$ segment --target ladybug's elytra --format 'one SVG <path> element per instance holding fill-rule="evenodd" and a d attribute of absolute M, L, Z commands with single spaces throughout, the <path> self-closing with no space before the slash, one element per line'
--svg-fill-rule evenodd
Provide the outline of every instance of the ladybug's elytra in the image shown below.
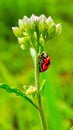
<path fill-rule="evenodd" d="M 42 55 L 40 56 L 39 67 L 39 71 L 42 72 L 46 71 L 49 67 L 50 63 L 50 59 L 49 55 L 45 52 L 42 52 Z"/>

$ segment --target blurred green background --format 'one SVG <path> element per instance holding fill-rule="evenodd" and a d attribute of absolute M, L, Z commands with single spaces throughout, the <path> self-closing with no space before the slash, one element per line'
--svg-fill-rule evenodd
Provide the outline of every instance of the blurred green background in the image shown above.
<path fill-rule="evenodd" d="M 19 18 L 23 18 L 24 15 L 27 15 L 29 17 L 33 14 L 38 15 L 45 14 L 48 18 L 48 16 L 52 16 L 56 23 L 61 23 L 62 25 L 62 33 L 60 36 L 53 39 L 47 42 L 45 46 L 45 51 L 48 52 L 51 58 L 51 65 L 48 71 L 47 72 L 47 78 L 51 81 L 50 86 L 54 91 L 54 98 L 56 98 L 55 103 L 57 103 L 58 108 L 60 112 L 60 116 L 62 117 L 61 122 L 63 126 L 64 130 L 70 130 L 70 129 L 73 125 L 73 0 L 0 0 L 0 82 L 9 84 L 11 86 L 15 86 L 20 88 L 21 89 L 24 84 L 25 84 L 29 85 L 34 84 L 34 71 L 32 59 L 30 56 L 29 51 L 24 51 L 20 48 L 17 40 L 12 31 L 11 27 L 13 26 L 17 26 L 19 24 L 17 23 Z M 41 130 L 40 121 L 37 111 L 35 110 L 31 104 L 30 104 L 25 100 L 14 95 L 9 94 L 3 90 L 0 90 L 0 130 Z M 46 117 L 48 124 L 49 130 L 60 130 L 58 129 L 54 129 L 54 127 L 52 128 L 50 124 L 50 120 L 52 120 L 52 118 L 50 119 L 47 113 L 49 113 L 50 111 L 52 115 L 52 117 L 57 115 L 55 115 L 54 107 L 52 113 L 51 108 L 50 106 L 49 112 L 48 111 L 48 101 L 46 104 L 45 99 L 45 93 L 43 97 L 43 102 L 45 107 Z M 53 106 L 53 102 L 51 102 L 50 97 L 49 90 L 48 92 L 47 97 L 52 106 Z M 58 122 L 58 119 L 59 118 L 55 117 L 55 121 Z M 52 94 L 52 89 L 51 92 Z"/>

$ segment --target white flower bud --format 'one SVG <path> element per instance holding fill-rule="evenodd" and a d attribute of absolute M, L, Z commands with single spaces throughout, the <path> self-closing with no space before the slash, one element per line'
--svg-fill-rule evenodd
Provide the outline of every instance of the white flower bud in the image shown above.
<path fill-rule="evenodd" d="M 53 20 L 50 15 L 46 20 L 46 22 L 48 26 L 49 30 L 52 26 L 56 25 L 55 24 Z"/>
<path fill-rule="evenodd" d="M 39 17 L 34 15 L 33 13 L 32 16 L 30 18 L 31 21 L 34 22 L 38 21 L 38 19 Z"/>
<path fill-rule="evenodd" d="M 39 22 L 44 22 L 46 20 L 46 16 L 45 15 L 41 15 L 39 18 Z"/>
<path fill-rule="evenodd" d="M 28 24 L 30 21 L 28 17 L 26 16 L 24 16 L 23 19 L 24 24 Z"/>

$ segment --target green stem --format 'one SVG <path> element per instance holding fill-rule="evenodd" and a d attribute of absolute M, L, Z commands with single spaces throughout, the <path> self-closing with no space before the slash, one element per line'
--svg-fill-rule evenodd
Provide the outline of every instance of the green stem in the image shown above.
<path fill-rule="evenodd" d="M 40 110 L 39 108 L 39 113 L 41 121 L 42 126 L 42 130 L 47 130 L 46 120 L 45 117 L 42 105 L 41 96 L 39 90 L 40 92 L 40 88 L 39 77 L 39 63 L 38 65 L 39 61 L 39 56 L 37 51 L 36 50 L 35 59 L 35 86 L 37 87 L 38 91 L 38 102 L 39 106 Z"/>

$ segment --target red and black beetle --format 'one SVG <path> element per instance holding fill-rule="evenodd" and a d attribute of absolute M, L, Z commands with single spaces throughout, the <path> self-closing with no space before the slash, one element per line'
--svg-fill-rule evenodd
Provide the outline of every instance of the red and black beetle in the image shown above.
<path fill-rule="evenodd" d="M 42 55 L 40 56 L 39 63 L 39 71 L 42 72 L 46 71 L 49 67 L 50 63 L 50 59 L 49 55 L 45 52 L 42 52 Z"/>

